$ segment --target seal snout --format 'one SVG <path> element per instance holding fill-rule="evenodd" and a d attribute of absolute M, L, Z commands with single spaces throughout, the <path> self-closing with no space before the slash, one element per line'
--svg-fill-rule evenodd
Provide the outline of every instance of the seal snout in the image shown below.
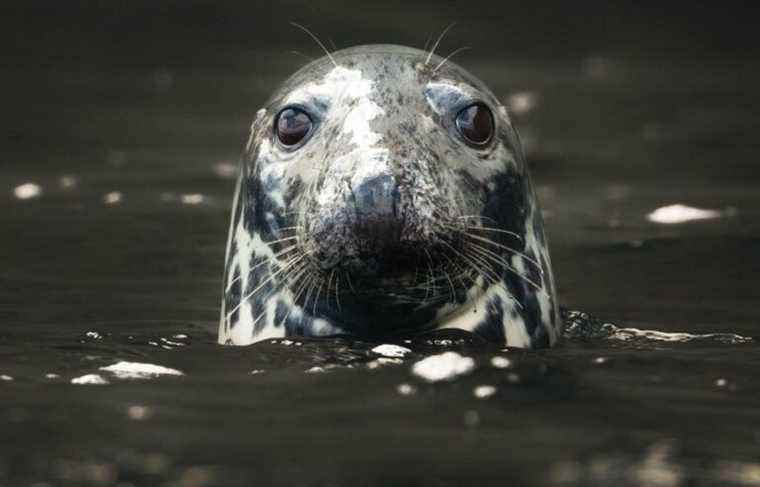
<path fill-rule="evenodd" d="M 434 223 L 421 214 L 400 185 L 394 173 L 389 170 L 361 177 L 354 177 L 352 183 L 347 185 L 342 198 L 332 199 L 323 206 L 315 207 L 312 221 L 307 223 L 308 233 L 307 237 L 314 263 L 323 271 L 330 271 L 334 268 L 343 268 L 355 276 L 396 277 L 414 273 L 420 261 L 428 262 L 427 251 L 436 245 L 436 238 L 432 229 Z"/>
<path fill-rule="evenodd" d="M 399 213 L 400 194 L 394 178 L 389 174 L 383 174 L 366 179 L 357 187 L 352 190 L 354 208 L 356 216 L 353 227 L 353 234 L 367 251 L 382 250 L 394 246 L 401 241 L 404 228 L 404 222 L 402 217 Z"/>

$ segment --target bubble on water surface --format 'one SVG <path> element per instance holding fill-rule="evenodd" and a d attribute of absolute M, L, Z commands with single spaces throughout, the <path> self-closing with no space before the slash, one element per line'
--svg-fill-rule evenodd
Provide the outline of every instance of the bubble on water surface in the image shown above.
<path fill-rule="evenodd" d="M 98 374 L 87 374 L 73 379 L 72 378 L 71 383 L 77 385 L 105 385 L 110 382 Z"/>
<path fill-rule="evenodd" d="M 480 423 L 480 417 L 478 412 L 473 410 L 469 410 L 464 413 L 463 418 L 464 424 L 469 427 L 477 427 Z"/>
<path fill-rule="evenodd" d="M 497 390 L 495 386 L 489 385 L 481 385 L 473 388 L 473 394 L 476 398 L 481 399 L 485 399 L 490 397 L 494 395 Z"/>
<path fill-rule="evenodd" d="M 132 405 L 127 408 L 127 415 L 130 419 L 138 421 L 149 419 L 150 416 L 152 416 L 152 410 L 146 406 L 138 405 Z"/>
<path fill-rule="evenodd" d="M 205 195 L 197 193 L 191 193 L 187 194 L 181 194 L 180 199 L 181 203 L 185 205 L 195 206 L 204 203 L 206 199 Z"/>
<path fill-rule="evenodd" d="M 390 344 L 383 344 L 375 347 L 370 350 L 374 353 L 386 357 L 403 357 L 407 354 L 412 352 L 410 349 L 396 345 Z"/>
<path fill-rule="evenodd" d="M 181 376 L 185 374 L 178 370 L 152 364 L 144 363 L 122 361 L 107 367 L 101 367 L 100 370 L 112 373 L 115 376 L 120 379 L 149 379 L 164 375 Z"/>
<path fill-rule="evenodd" d="M 523 115 L 533 110 L 537 104 L 538 97 L 537 97 L 536 93 L 529 91 L 524 91 L 511 94 L 508 98 L 507 101 L 510 113 L 517 115 Z"/>
<path fill-rule="evenodd" d="M 509 368 L 512 364 L 511 360 L 505 357 L 501 356 L 495 356 L 491 358 L 490 362 L 493 367 L 501 369 Z"/>
<path fill-rule="evenodd" d="M 42 187 L 36 183 L 29 182 L 20 185 L 14 188 L 13 193 L 16 198 L 22 200 L 26 200 L 36 198 L 42 196 Z"/>
<path fill-rule="evenodd" d="M 234 178 L 237 174 L 237 166 L 235 163 L 228 161 L 220 161 L 212 165 L 213 172 L 216 176 L 223 179 L 230 179 Z"/>
<path fill-rule="evenodd" d="M 381 357 L 377 359 L 367 363 L 367 368 L 372 369 L 370 370 L 376 369 L 384 365 L 399 365 L 404 363 L 404 361 L 398 358 Z"/>
<path fill-rule="evenodd" d="M 79 182 L 78 178 L 75 176 L 69 175 L 65 175 L 60 177 L 58 183 L 59 181 L 59 187 L 64 190 L 73 190 L 78 186 Z"/>
<path fill-rule="evenodd" d="M 121 203 L 123 199 L 123 194 L 118 191 L 114 191 L 108 193 L 103 196 L 103 200 L 104 204 L 111 206 L 116 205 Z"/>
<path fill-rule="evenodd" d="M 702 209 L 679 204 L 675 204 L 659 208 L 647 215 L 647 219 L 651 222 L 662 224 L 676 224 L 694 221 L 718 218 L 722 216 L 722 212 L 718 210 L 708 209 Z"/>
<path fill-rule="evenodd" d="M 473 359 L 469 357 L 465 357 L 456 352 L 450 351 L 437 355 L 433 355 L 419 361 L 412 366 L 412 373 L 417 376 L 428 382 L 450 381 L 455 379 L 460 376 L 470 373 L 475 368 L 475 363 Z"/>

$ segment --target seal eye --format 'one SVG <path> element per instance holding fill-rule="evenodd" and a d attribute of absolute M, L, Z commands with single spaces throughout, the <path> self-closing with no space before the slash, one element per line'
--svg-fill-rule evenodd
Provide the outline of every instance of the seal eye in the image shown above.
<path fill-rule="evenodd" d="M 493 116 L 490 110 L 485 104 L 479 102 L 470 105 L 464 108 L 457 114 L 456 121 L 456 126 L 460 134 L 464 137 L 467 142 L 477 146 L 482 146 L 488 143 L 491 139 L 494 133 L 494 121 Z"/>
<path fill-rule="evenodd" d="M 285 147 L 293 147 L 303 140 L 310 132 L 313 124 L 311 119 L 307 113 L 300 109 L 296 108 L 286 108 L 279 113 L 276 122 L 276 133 L 279 140 Z"/>

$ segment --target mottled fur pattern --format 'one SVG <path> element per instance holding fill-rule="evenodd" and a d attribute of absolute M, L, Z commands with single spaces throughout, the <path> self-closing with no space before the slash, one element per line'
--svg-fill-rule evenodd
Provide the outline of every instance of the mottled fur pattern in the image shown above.
<path fill-rule="evenodd" d="M 528 348 L 548 347 L 558 341 L 562 327 L 543 226 L 518 137 L 505 109 L 484 84 L 453 63 L 434 57 L 426 64 L 427 52 L 398 46 L 378 45 L 353 48 L 333 53 L 336 64 L 326 57 L 307 65 L 286 81 L 256 115 L 246 149 L 235 197 L 227 251 L 219 342 L 241 346 L 273 337 L 350 335 L 368 339 L 450 328 L 466 330 L 503 345 Z M 469 146 L 456 131 L 455 116 L 464 107 L 477 100 L 491 107 L 495 120 L 495 139 L 483 149 Z M 310 114 L 315 125 L 306 140 L 296 148 L 282 147 L 273 130 L 276 116 L 285 107 L 300 107 Z M 369 184 L 393 194 L 393 213 L 400 223 L 388 228 L 377 226 L 371 217 L 382 197 L 364 204 L 359 189 Z M 400 275 L 354 278 L 351 272 L 356 266 L 383 268 L 383 252 L 401 255 L 408 251 L 413 256 Z M 389 251 L 376 243 L 390 231 L 396 245 Z"/>

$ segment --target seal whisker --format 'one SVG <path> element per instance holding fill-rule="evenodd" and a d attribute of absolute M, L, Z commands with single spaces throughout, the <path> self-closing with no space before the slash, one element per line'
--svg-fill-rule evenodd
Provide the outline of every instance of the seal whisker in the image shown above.
<path fill-rule="evenodd" d="M 268 312 L 269 311 L 266 306 L 262 307 L 264 308 L 259 314 L 252 322 L 252 326 L 255 326 L 259 322 L 261 318 L 265 316 Z M 267 296 L 264 301 L 265 301 L 271 298 L 279 289 L 273 289 Z M 302 269 L 307 265 L 305 264 L 301 266 L 297 269 Z M 291 275 L 293 273 L 289 273 L 284 279 L 287 279 L 287 276 Z"/>
<path fill-rule="evenodd" d="M 473 215 L 461 215 L 456 218 L 461 219 L 472 219 L 485 220 L 489 220 L 497 224 L 498 224 L 498 221 L 493 218 L 485 216 L 486 215 L 471 214 Z"/>
<path fill-rule="evenodd" d="M 427 257 L 428 273 L 428 277 L 426 280 L 426 294 L 423 302 L 427 301 L 431 287 L 430 285 L 434 278 L 432 266 L 432 259 L 427 249 L 424 249 L 425 253 Z"/>
<path fill-rule="evenodd" d="M 494 232 L 507 234 L 512 236 L 522 241 L 522 237 L 520 234 L 510 231 L 502 229 L 490 227 L 478 226 L 469 226 L 469 225 L 465 227 L 469 230 L 480 230 Z"/>
<path fill-rule="evenodd" d="M 470 274 L 464 271 L 458 263 L 450 258 L 447 253 L 443 253 L 444 256 L 448 261 L 451 265 L 455 266 L 458 272 L 456 276 L 462 285 L 465 295 L 467 295 L 468 289 L 466 284 L 463 278 L 466 274 L 469 279 Z"/>
<path fill-rule="evenodd" d="M 267 276 L 268 277 L 258 284 L 255 289 L 239 300 L 241 301 L 227 314 L 230 316 L 236 312 L 244 302 L 246 302 L 266 285 L 274 280 L 279 275 L 286 271 L 302 259 L 306 257 L 306 254 L 302 254 L 295 257 L 281 268 Z"/>
<path fill-rule="evenodd" d="M 318 275 L 313 270 L 309 274 L 310 283 L 308 287 L 308 290 L 304 299 L 303 308 L 306 309 L 313 290 L 318 281 Z M 315 306 L 316 306 L 316 301 L 314 302 Z"/>
<path fill-rule="evenodd" d="M 297 225 L 293 226 L 285 227 L 281 227 L 277 230 L 281 231 L 290 230 L 296 230 L 302 228 L 302 226 L 300 225 Z"/>
<path fill-rule="evenodd" d="M 463 51 L 468 50 L 471 48 L 468 46 L 463 46 L 453 51 L 447 56 L 433 69 L 433 73 L 435 73 L 450 59 L 457 54 Z"/>
<path fill-rule="evenodd" d="M 321 275 L 317 275 L 318 284 L 317 291 L 312 309 L 312 315 L 316 317 L 316 311 L 319 300 L 319 298 L 323 284 L 324 284 L 324 280 Z"/>
<path fill-rule="evenodd" d="M 482 266 L 488 271 L 492 281 L 492 284 L 500 281 L 500 277 L 497 271 L 494 267 L 494 261 L 485 259 L 483 255 L 476 252 L 474 248 L 468 246 L 468 250 L 470 250 L 469 258 L 470 258 Z"/>
<path fill-rule="evenodd" d="M 431 40 L 432 40 L 432 34 L 429 34 L 426 39 L 425 43 L 422 50 L 423 51 L 427 52 L 427 50 Z"/>
<path fill-rule="evenodd" d="M 327 305 L 329 309 L 330 302 L 329 304 L 330 298 L 330 292 L 332 280 L 335 274 L 336 268 L 333 268 L 330 273 L 327 280 L 327 286 L 326 293 Z"/>
<path fill-rule="evenodd" d="M 356 294 L 356 291 L 351 280 L 350 276 L 350 272 L 346 272 L 346 279 L 349 286 L 353 294 Z"/>
<path fill-rule="evenodd" d="M 271 256 L 264 257 L 262 261 L 256 264 L 248 270 L 250 272 L 256 269 L 261 266 L 266 264 L 285 265 L 280 262 L 276 258 L 299 249 L 297 243 L 286 247 L 276 252 Z M 272 260 L 273 257 L 276 260 Z"/>
<path fill-rule="evenodd" d="M 486 238 L 468 233 L 463 234 L 470 238 L 490 244 L 503 249 L 511 253 L 513 253 L 525 259 L 536 266 L 538 271 L 542 274 L 544 273 L 540 263 L 536 260 L 530 257 L 526 254 L 515 249 Z"/>
<path fill-rule="evenodd" d="M 537 291 L 541 291 L 542 287 L 536 283 L 531 279 L 520 272 L 510 264 L 502 257 L 495 253 L 476 244 L 472 244 L 471 249 L 483 257 L 488 258 L 500 263 L 507 269 L 526 282 L 534 287 Z"/>
<path fill-rule="evenodd" d="M 471 259 L 466 255 L 461 252 L 449 244 L 448 242 L 442 241 L 442 243 L 448 247 L 458 255 L 466 262 L 472 267 L 473 267 L 477 274 L 482 276 L 485 278 L 489 277 L 487 272 L 482 269 Z M 495 276 L 491 276 L 491 278 L 495 283 L 499 279 Z"/>
<path fill-rule="evenodd" d="M 432 47 L 425 61 L 425 65 L 428 65 L 435 51 L 446 34 L 457 22 L 453 22 L 447 26 L 441 33 Z"/>
<path fill-rule="evenodd" d="M 336 277 L 335 292 L 336 304 L 339 312 L 342 311 L 340 303 L 339 293 L 340 275 L 340 271 L 338 270 Z"/>
<path fill-rule="evenodd" d="M 279 251 L 272 256 L 276 258 L 297 249 L 298 245 L 296 244 Z M 272 258 L 264 258 L 262 261 L 256 264 L 248 270 L 249 273 L 263 265 L 272 263 Z M 238 275 L 238 276 L 231 280 L 227 286 L 225 290 L 229 291 L 234 283 L 242 279 L 242 275 Z M 279 262 L 275 261 L 274 264 L 279 264 Z"/>
<path fill-rule="evenodd" d="M 286 241 L 297 239 L 300 238 L 296 235 L 279 239 L 265 242 L 268 245 L 270 245 Z"/>
<path fill-rule="evenodd" d="M 315 61 L 315 59 L 296 50 L 289 50 L 290 53 L 306 59 L 311 62 Z"/>
<path fill-rule="evenodd" d="M 325 46 L 318 38 L 315 34 L 312 33 L 309 29 L 302 25 L 298 23 L 291 21 L 290 24 L 300 29 L 310 36 L 323 50 L 327 56 L 336 68 L 340 66 L 338 64 L 335 60 L 332 55 Z"/>
<path fill-rule="evenodd" d="M 299 286 L 294 294 L 291 288 L 293 304 L 288 312 L 282 322 L 284 324 L 292 312 L 298 305 L 297 303 L 306 287 L 308 280 L 304 279 Z M 293 281 L 293 284 L 297 283 L 304 275 L 309 272 L 308 263 L 303 265 L 300 271 Z"/>
<path fill-rule="evenodd" d="M 454 286 L 450 276 L 449 275 L 445 270 L 442 270 L 449 284 L 450 288 L 450 295 L 452 302 L 456 302 L 456 294 Z"/>
<path fill-rule="evenodd" d="M 292 299 L 294 306 L 291 306 L 284 318 L 280 321 L 280 326 L 285 326 L 288 318 L 297 305 L 295 305 L 300 295 L 300 291 L 294 295 L 292 289 L 290 289 Z M 298 282 L 298 281 L 304 273 L 308 271 L 308 262 L 299 267 L 297 274 L 292 281 L 294 283 Z"/>

